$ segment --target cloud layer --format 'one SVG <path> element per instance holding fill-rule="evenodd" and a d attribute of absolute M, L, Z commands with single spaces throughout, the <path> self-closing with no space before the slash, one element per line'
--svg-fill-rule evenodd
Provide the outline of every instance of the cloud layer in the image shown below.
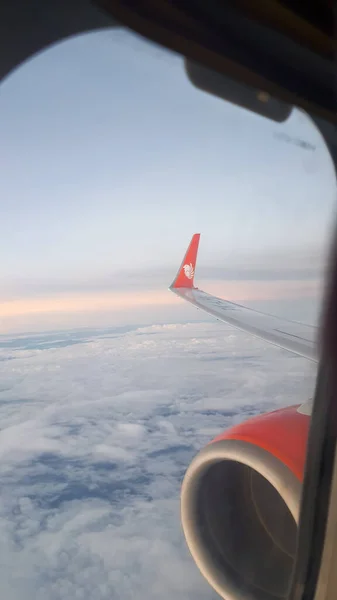
<path fill-rule="evenodd" d="M 0 504 L 0 572 L 3 594 L 8 600 L 128 599 L 170 599 L 176 594 L 181 600 L 210 599 L 215 596 L 194 565 L 183 540 L 179 514 L 179 489 L 185 470 L 197 450 L 224 428 L 260 411 L 303 400 L 312 393 L 315 372 L 312 364 L 217 323 L 190 323 L 100 331 L 73 332 L 2 339 L 0 347 L 1 392 L 0 470 L 2 485 Z"/>

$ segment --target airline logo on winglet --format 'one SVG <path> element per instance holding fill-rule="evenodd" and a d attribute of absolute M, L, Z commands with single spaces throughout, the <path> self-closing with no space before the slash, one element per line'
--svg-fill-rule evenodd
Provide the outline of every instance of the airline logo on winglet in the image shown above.
<path fill-rule="evenodd" d="M 193 279 L 194 275 L 194 269 L 192 263 L 188 264 L 185 264 L 183 267 L 185 275 L 188 279 Z"/>

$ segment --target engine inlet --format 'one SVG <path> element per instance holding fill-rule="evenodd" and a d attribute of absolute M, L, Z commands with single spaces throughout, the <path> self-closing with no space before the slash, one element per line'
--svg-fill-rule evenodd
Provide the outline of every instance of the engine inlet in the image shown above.
<path fill-rule="evenodd" d="M 227 439 L 211 444 L 199 453 L 187 471 L 182 488 L 182 524 L 189 549 L 203 575 L 222 597 L 228 600 L 274 600 L 286 597 L 289 589 L 296 550 L 298 517 L 301 488 L 300 482 L 284 464 L 262 448 L 239 440 Z"/>

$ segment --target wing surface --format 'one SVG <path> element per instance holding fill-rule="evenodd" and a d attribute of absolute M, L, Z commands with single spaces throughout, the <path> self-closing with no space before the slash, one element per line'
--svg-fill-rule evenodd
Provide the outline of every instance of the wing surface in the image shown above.
<path fill-rule="evenodd" d="M 247 332 L 256 337 L 263 339 L 272 344 L 316 362 L 318 361 L 316 342 L 317 328 L 312 326 L 281 318 L 246 307 L 217 297 L 200 290 L 194 286 L 194 277 L 200 234 L 195 234 L 192 239 L 176 277 L 169 289 L 184 300 L 189 302 L 201 310 L 234 327 Z"/>

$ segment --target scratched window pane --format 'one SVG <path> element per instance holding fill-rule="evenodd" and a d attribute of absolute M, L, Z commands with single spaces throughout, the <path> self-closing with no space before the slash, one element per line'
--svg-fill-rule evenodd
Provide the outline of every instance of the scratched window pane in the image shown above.
<path fill-rule="evenodd" d="M 286 594 L 294 556 L 306 437 L 316 372 L 313 348 L 322 294 L 324 269 L 334 215 L 335 179 L 331 159 L 319 133 L 307 115 L 295 109 L 285 123 L 275 123 L 195 88 L 187 77 L 182 58 L 122 30 L 106 30 L 69 39 L 50 48 L 18 68 L 2 85 L 0 101 L 1 176 L 0 411 L 1 422 L 0 577 L 4 597 L 15 600 L 120 599 L 204 600 L 222 597 L 268 599 Z M 187 262 L 181 261 L 194 233 L 201 233 L 197 266 L 193 246 Z M 197 488 L 183 483 L 181 527 L 180 494 L 185 473 L 196 455 L 189 473 Z M 267 325 L 265 317 L 282 319 Z M 260 420 L 260 414 L 281 410 Z M 180 280 L 173 293 L 168 287 Z"/>

